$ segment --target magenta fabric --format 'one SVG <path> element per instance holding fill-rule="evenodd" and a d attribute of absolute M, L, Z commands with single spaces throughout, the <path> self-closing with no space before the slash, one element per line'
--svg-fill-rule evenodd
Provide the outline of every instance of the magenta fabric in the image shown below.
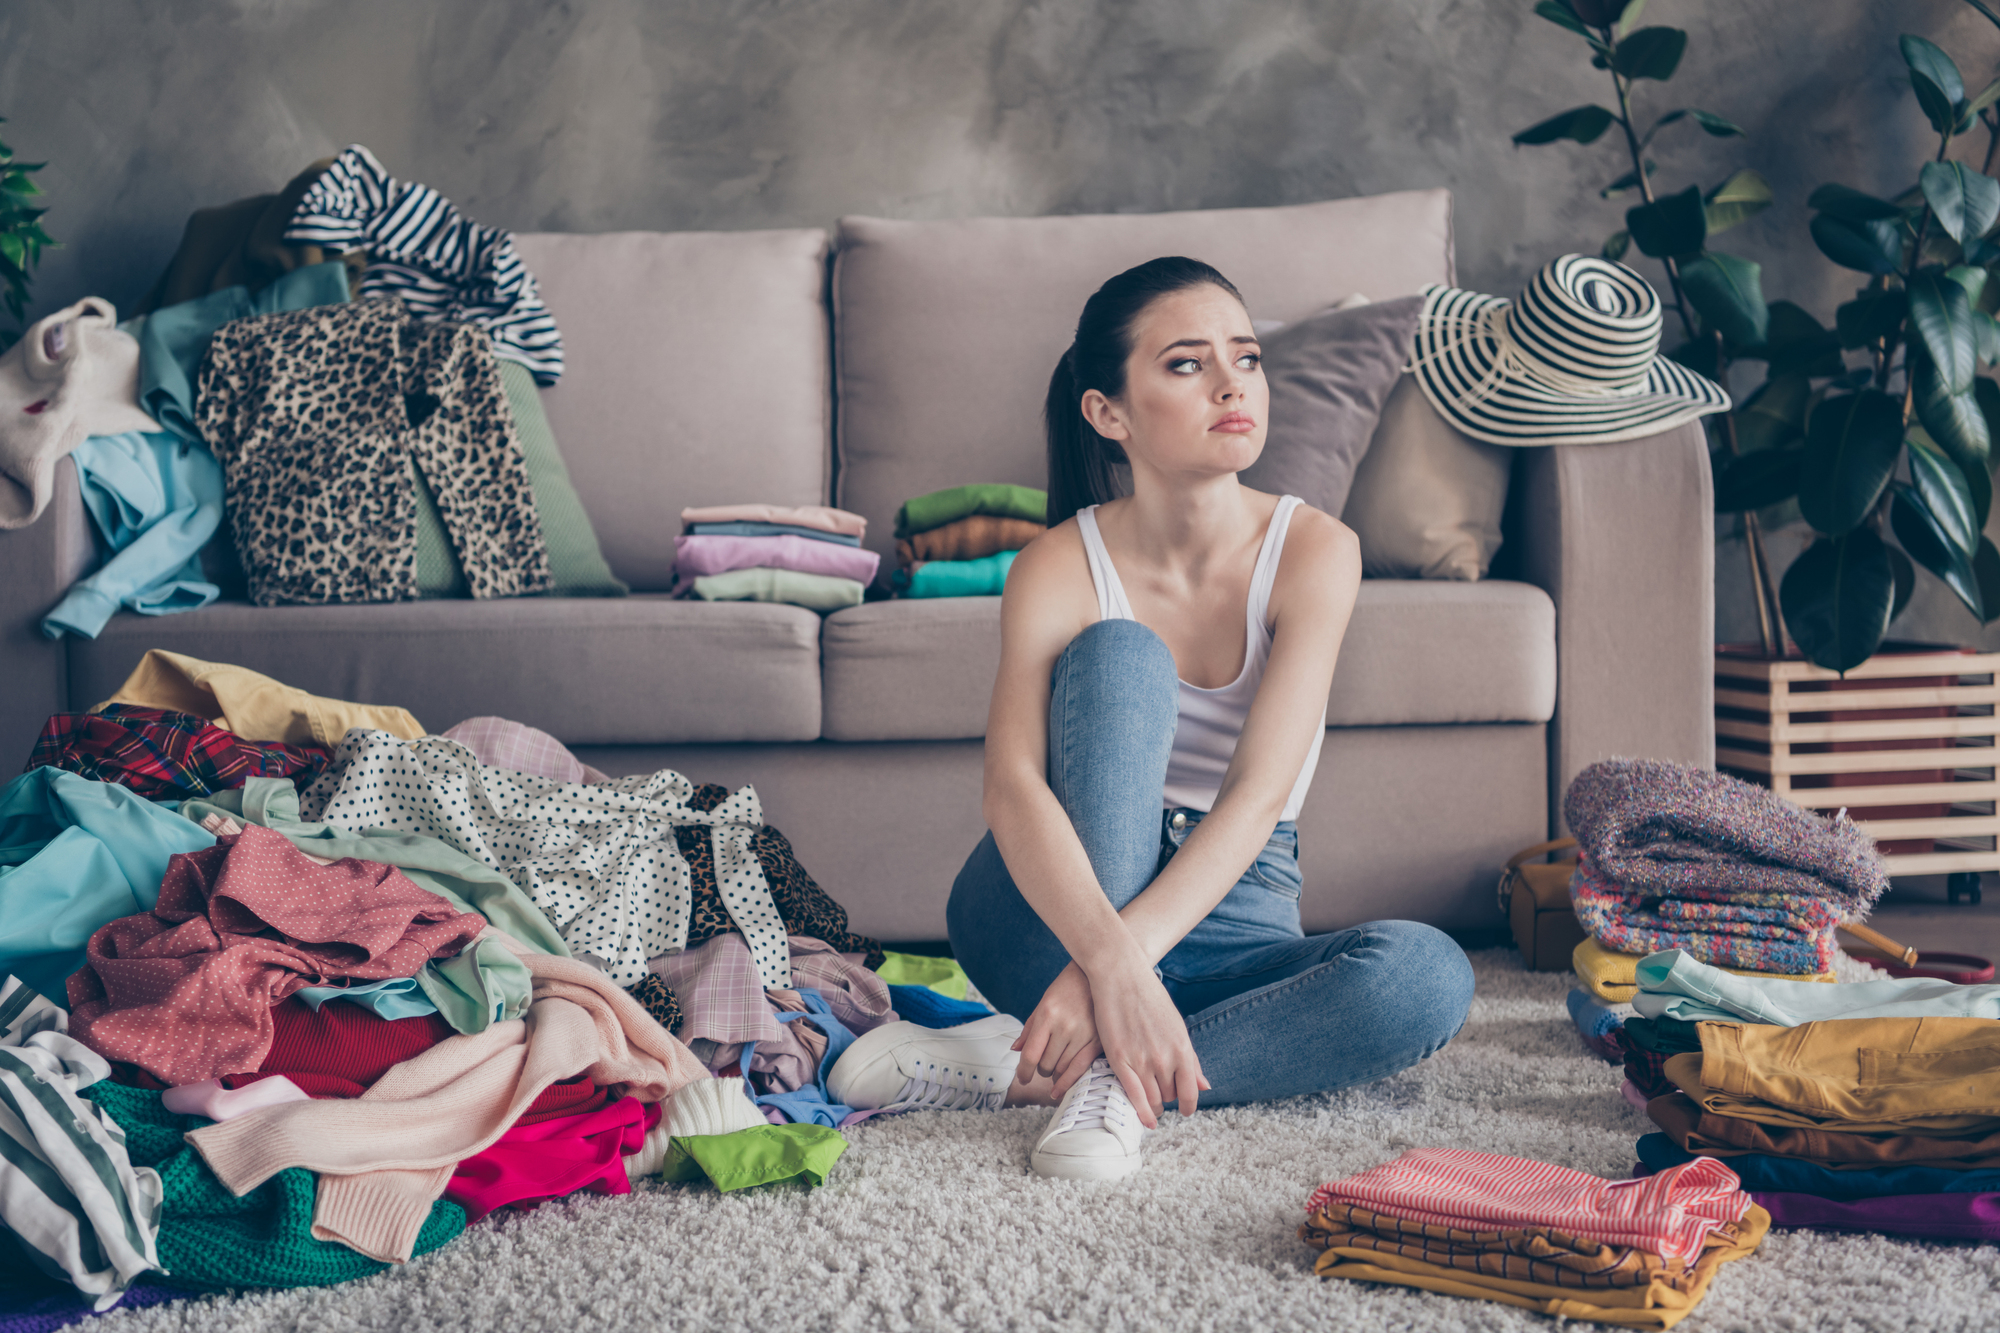
<path fill-rule="evenodd" d="M 1973 1240 L 2000 1240 L 2000 1193 L 1958 1193 L 1888 1196 L 1848 1201 L 1839 1201 L 1803 1193 L 1753 1192 L 1751 1198 L 1771 1215 L 1773 1226 L 1892 1234 L 1934 1239 Z"/>
<path fill-rule="evenodd" d="M 457 1164 L 442 1197 L 463 1207 L 470 1223 L 501 1207 L 529 1205 L 583 1191 L 612 1195 L 630 1194 L 631 1186 L 623 1158 L 640 1150 L 647 1132 L 660 1121 L 661 1105 L 625 1097 L 593 1112 L 514 1126 L 486 1150 Z"/>
<path fill-rule="evenodd" d="M 872 551 L 792 535 L 749 537 L 710 535 L 683 535 L 676 538 L 676 576 L 681 583 L 691 582 L 694 578 L 748 568 L 774 568 L 851 579 L 867 585 L 875 579 L 880 557 Z"/>

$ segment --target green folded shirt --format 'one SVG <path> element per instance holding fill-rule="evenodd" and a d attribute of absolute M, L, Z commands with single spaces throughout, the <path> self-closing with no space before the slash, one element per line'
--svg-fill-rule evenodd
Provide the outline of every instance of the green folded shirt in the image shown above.
<path fill-rule="evenodd" d="M 887 984 L 921 986 L 956 1000 L 966 1000 L 970 979 L 954 959 L 893 952 L 886 952 L 882 965 L 875 969 L 879 977 Z"/>
<path fill-rule="evenodd" d="M 811 1124 L 796 1124 L 755 1126 L 727 1134 L 677 1137 L 670 1139 L 670 1149 L 660 1174 L 669 1181 L 689 1183 L 706 1179 L 723 1192 L 797 1179 L 813 1187 L 821 1185 L 847 1146 L 845 1138 L 832 1128 Z"/>
<path fill-rule="evenodd" d="M 744 600 L 793 604 L 817 611 L 827 612 L 861 604 L 865 593 L 864 585 L 852 579 L 767 567 L 735 570 L 697 578 L 692 583 L 693 596 L 706 601 Z"/>
<path fill-rule="evenodd" d="M 1004 551 L 970 561 L 928 561 L 918 565 L 910 576 L 904 595 L 913 598 L 997 596 L 1003 593 L 1008 571 L 1019 552 Z"/>
<path fill-rule="evenodd" d="M 956 487 L 909 500 L 899 509 L 895 534 L 899 539 L 930 530 L 972 515 L 986 515 L 1024 519 L 1039 523 L 1047 522 L 1047 495 L 1045 491 L 1025 486 L 1001 483 L 982 483 Z"/>

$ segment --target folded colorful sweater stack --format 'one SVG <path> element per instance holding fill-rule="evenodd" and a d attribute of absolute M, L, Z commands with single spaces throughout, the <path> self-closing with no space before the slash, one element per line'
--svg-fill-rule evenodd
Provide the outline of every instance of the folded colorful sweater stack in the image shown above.
<path fill-rule="evenodd" d="M 753 503 L 683 509 L 684 534 L 676 538 L 676 595 L 712 601 L 741 600 L 788 603 L 826 612 L 860 604 L 879 567 L 879 556 L 860 547 L 867 526 L 863 516 L 825 506 L 783 506 Z"/>
<path fill-rule="evenodd" d="M 897 515 L 897 591 L 907 597 L 998 596 L 1016 553 L 1045 531 L 1047 493 L 1030 487 L 999 483 L 964 485 L 906 501 Z"/>
<path fill-rule="evenodd" d="M 1314 1268 L 1319 1277 L 1376 1282 L 1513 1305 L 1549 1315 L 1643 1328 L 1669 1328 L 1690 1313 L 1705 1295 L 1720 1265 L 1753 1252 L 1769 1229 L 1771 1218 L 1740 1189 L 1736 1174 L 1715 1160 L 1695 1159 L 1638 1182 L 1613 1182 L 1543 1162 L 1448 1148 L 1423 1148 L 1353 1177 L 1323 1185 L 1309 1200 L 1300 1239 L 1322 1252 Z"/>
<path fill-rule="evenodd" d="M 1577 972 L 1599 997 L 1623 1003 L 1632 997 L 1630 970 L 1641 956 L 1679 948 L 1698 960 L 1747 974 L 1831 980 L 1837 923 L 1862 917 L 1888 885 L 1874 841 L 1843 816 L 1824 820 L 1761 788 L 1714 771 L 1659 760 L 1608 760 L 1579 773 L 1565 797 L 1565 814 L 1582 848 L 1570 887 L 1574 911 L 1591 938 L 1576 948 Z"/>

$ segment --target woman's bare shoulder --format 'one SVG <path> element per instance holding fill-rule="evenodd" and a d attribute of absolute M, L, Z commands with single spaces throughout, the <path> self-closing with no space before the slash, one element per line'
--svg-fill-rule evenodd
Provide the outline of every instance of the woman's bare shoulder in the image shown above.
<path fill-rule="evenodd" d="M 1069 620 L 1079 612 L 1095 613 L 1095 603 L 1085 551 L 1076 519 L 1072 518 L 1043 533 L 1019 552 L 1011 566 L 1005 588 L 1006 611 L 1013 617 L 1025 612 L 1039 619 Z"/>

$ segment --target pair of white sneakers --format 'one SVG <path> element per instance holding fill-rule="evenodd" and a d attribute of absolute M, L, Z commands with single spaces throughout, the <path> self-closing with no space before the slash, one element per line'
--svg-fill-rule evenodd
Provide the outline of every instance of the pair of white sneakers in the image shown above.
<path fill-rule="evenodd" d="M 862 1035 L 843 1053 L 827 1076 L 828 1089 L 837 1103 L 860 1109 L 1000 1109 L 1017 1070 L 1019 1055 L 1011 1048 L 1023 1025 L 1008 1015 L 996 1015 L 953 1028 L 931 1029 L 909 1022 L 891 1023 Z M 1087 1180 L 1118 1179 L 1139 1169 L 1143 1125 L 1109 1065 L 1101 1056 L 1064 1096 L 1030 1154 L 1031 1169 L 1044 1177 Z"/>

